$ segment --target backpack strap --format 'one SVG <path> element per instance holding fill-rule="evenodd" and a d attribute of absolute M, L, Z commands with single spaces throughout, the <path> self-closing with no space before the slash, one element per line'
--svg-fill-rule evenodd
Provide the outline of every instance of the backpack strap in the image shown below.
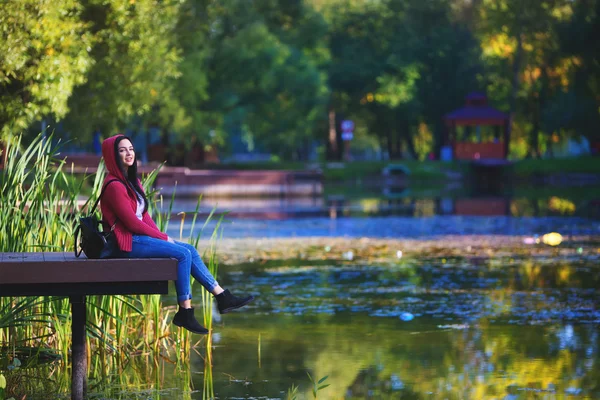
<path fill-rule="evenodd" d="M 77 251 L 77 249 L 79 241 L 79 235 L 81 230 L 81 226 L 78 224 L 75 230 L 74 237 L 74 251 L 75 257 L 77 257 L 78 258 L 83 250 L 80 246 L 80 251 Z"/>
<path fill-rule="evenodd" d="M 118 179 L 113 179 L 106 183 L 102 189 L 100 194 L 98 197 L 89 213 L 89 214 L 93 214 L 95 211 L 100 200 L 109 184 L 113 182 L 119 182 L 124 183 Z"/>

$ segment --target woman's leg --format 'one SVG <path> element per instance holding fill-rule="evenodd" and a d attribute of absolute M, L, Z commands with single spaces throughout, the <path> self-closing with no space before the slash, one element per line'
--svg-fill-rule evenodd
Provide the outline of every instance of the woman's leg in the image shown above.
<path fill-rule="evenodd" d="M 174 242 L 177 244 L 189 250 L 192 255 L 191 275 L 197 280 L 210 292 L 214 295 L 217 301 L 217 305 L 220 313 L 223 314 L 239 308 L 251 302 L 254 298 L 253 296 L 237 297 L 230 293 L 229 290 L 224 290 L 216 281 L 200 257 L 196 248 L 191 244 L 180 242 Z"/>
<path fill-rule="evenodd" d="M 192 255 L 189 250 L 181 246 L 169 242 L 143 235 L 133 235 L 132 252 L 122 252 L 124 257 L 141 258 L 174 258 L 178 260 L 177 277 L 175 284 L 178 298 L 179 308 L 173 319 L 173 323 L 194 333 L 203 334 L 207 334 L 208 330 L 201 325 L 196 319 L 194 314 L 194 310 L 191 305 L 191 292 L 190 275 L 192 260 Z"/>
<path fill-rule="evenodd" d="M 224 291 L 215 279 L 201 258 L 196 248 L 192 244 L 176 241 L 175 244 L 187 249 L 191 255 L 191 274 L 206 290 L 215 295 L 218 295 Z"/>
<path fill-rule="evenodd" d="M 187 308 L 191 306 L 191 301 L 192 296 L 191 291 L 190 276 L 192 261 L 192 255 L 190 251 L 182 246 L 158 239 L 143 235 L 133 235 L 131 252 L 124 252 L 125 256 L 133 258 L 174 258 L 178 261 L 177 276 L 175 284 L 177 295 L 177 300 L 182 307 Z"/>

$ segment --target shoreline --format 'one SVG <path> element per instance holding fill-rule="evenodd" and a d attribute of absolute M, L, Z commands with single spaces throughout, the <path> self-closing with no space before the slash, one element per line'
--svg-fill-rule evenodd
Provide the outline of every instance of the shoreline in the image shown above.
<path fill-rule="evenodd" d="M 451 235 L 422 239 L 406 239 L 323 237 L 222 239 L 217 243 L 216 252 L 219 263 L 230 265 L 287 259 L 316 260 L 363 261 L 386 263 L 395 262 L 402 258 L 421 257 L 446 257 L 451 256 L 495 258 L 520 256 L 561 258 L 575 256 L 600 258 L 600 235 L 566 236 L 560 245 L 554 247 L 542 243 L 536 244 L 525 244 L 526 236 L 486 235 Z M 201 254 L 210 247 L 210 240 L 205 239 L 198 242 Z"/>

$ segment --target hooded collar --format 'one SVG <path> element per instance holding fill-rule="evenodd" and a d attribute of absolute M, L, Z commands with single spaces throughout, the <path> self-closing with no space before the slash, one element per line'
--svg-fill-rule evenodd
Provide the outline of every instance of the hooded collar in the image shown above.
<path fill-rule="evenodd" d="M 104 159 L 105 165 L 109 173 L 120 180 L 125 181 L 126 183 L 127 179 L 122 170 L 119 168 L 116 157 L 117 157 L 117 152 L 115 148 L 115 143 L 119 137 L 124 137 L 124 135 L 119 134 L 105 139 L 102 143 L 102 154 Z"/>

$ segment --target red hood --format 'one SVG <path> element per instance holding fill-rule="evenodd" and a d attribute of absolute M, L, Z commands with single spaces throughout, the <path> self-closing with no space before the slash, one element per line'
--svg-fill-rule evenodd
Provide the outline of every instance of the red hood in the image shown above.
<path fill-rule="evenodd" d="M 115 142 L 121 137 L 127 137 L 121 134 L 117 134 L 104 140 L 102 143 L 102 152 L 105 164 L 106 167 L 109 173 L 105 178 L 104 185 L 110 180 L 116 178 L 120 180 L 124 183 L 128 193 L 131 198 L 136 198 L 133 186 L 129 181 L 128 177 L 119 167 L 117 161 L 118 153 L 115 149 Z M 137 176 L 137 170 L 136 166 L 137 158 L 134 158 L 134 162 L 133 166 L 129 167 L 128 173 L 133 175 L 137 180 L 138 187 L 142 187 Z"/>
<path fill-rule="evenodd" d="M 118 166 L 116 159 L 115 142 L 118 138 L 124 136 L 124 135 L 119 134 L 105 139 L 102 143 L 102 154 L 104 159 L 105 165 L 109 173 L 115 177 L 123 181 L 126 181 L 126 178 L 122 171 Z"/>

